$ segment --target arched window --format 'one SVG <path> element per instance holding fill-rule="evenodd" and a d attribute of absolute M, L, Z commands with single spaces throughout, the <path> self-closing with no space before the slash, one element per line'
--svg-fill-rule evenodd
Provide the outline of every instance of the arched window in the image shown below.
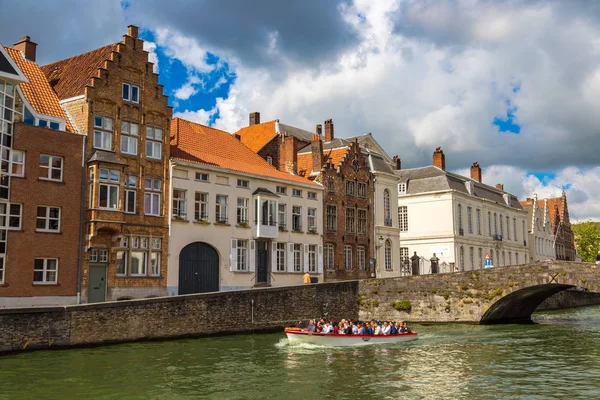
<path fill-rule="evenodd" d="M 459 268 L 460 271 L 464 271 L 464 261 L 465 263 L 464 256 L 464 248 L 462 245 L 460 248 Z"/>
<path fill-rule="evenodd" d="M 463 231 L 462 220 L 462 205 L 460 204 L 458 204 L 457 209 L 457 218 L 459 234 L 463 234 L 462 231 Z"/>
<path fill-rule="evenodd" d="M 384 225 L 387 226 L 392 226 L 391 212 L 390 203 L 390 193 L 388 189 L 385 189 L 383 194 L 384 208 Z"/>
<path fill-rule="evenodd" d="M 494 213 L 494 234 L 496 235 L 498 234 L 497 225 L 497 215 L 498 214 Z"/>
<path fill-rule="evenodd" d="M 491 212 L 488 211 L 488 235 L 491 236 L 492 236 L 492 227 L 491 216 Z"/>
<path fill-rule="evenodd" d="M 506 266 L 507 265 L 506 262 L 506 255 L 505 251 L 502 251 L 502 266 Z"/>
<path fill-rule="evenodd" d="M 500 235 L 501 236 L 503 236 L 503 218 L 502 214 L 500 214 L 499 219 Z"/>
<path fill-rule="evenodd" d="M 391 242 L 388 238 L 385 242 L 385 270 L 387 271 L 391 271 L 393 270 L 392 259 L 392 253 Z"/>

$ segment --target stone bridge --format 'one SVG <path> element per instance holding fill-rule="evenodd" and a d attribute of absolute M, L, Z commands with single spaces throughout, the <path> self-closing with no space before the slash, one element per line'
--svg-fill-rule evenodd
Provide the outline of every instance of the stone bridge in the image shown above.
<path fill-rule="evenodd" d="M 447 274 L 425 275 L 383 279 L 373 279 L 360 281 L 358 299 L 360 319 L 404 319 L 416 322 L 465 322 L 487 324 L 514 323 L 531 323 L 531 315 L 544 300 L 557 293 L 567 289 L 575 289 L 600 293 L 600 266 L 593 264 L 558 261 L 559 262 L 503 267 Z"/>

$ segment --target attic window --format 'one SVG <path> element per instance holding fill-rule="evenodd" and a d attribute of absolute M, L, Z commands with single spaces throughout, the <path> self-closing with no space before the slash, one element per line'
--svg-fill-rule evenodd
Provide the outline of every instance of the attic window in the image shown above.
<path fill-rule="evenodd" d="M 469 193 L 469 194 L 474 195 L 474 185 L 473 181 L 466 181 L 465 184 L 466 187 Z"/>
<path fill-rule="evenodd" d="M 271 156 L 267 156 L 266 159 L 267 162 L 271 165 L 273 164 L 273 160 Z"/>
<path fill-rule="evenodd" d="M 511 206 L 511 200 L 509 195 L 507 194 L 503 194 L 503 197 L 505 202 L 507 206 Z"/>
<path fill-rule="evenodd" d="M 123 83 L 123 88 L 122 92 L 123 96 L 123 100 L 130 101 L 134 103 L 139 103 L 139 87 L 128 83 Z"/>
<path fill-rule="evenodd" d="M 399 195 L 404 194 L 406 194 L 407 187 L 407 183 L 405 182 L 403 183 L 399 183 L 398 186 L 398 193 Z"/>

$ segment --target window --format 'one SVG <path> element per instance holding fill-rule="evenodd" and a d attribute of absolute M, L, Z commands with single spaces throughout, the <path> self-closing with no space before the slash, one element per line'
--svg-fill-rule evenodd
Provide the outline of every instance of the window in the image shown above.
<path fill-rule="evenodd" d="M 512 265 L 512 252 L 509 251 L 508 254 L 508 265 Z"/>
<path fill-rule="evenodd" d="M 200 181 L 208 182 L 209 180 L 209 175 L 205 173 L 196 172 L 195 175 L 195 180 Z"/>
<path fill-rule="evenodd" d="M 262 200 L 261 221 L 260 220 L 261 225 L 268 226 L 276 226 L 277 210 L 277 202 L 274 200 Z M 255 201 L 255 204 L 258 205 L 258 197 Z M 255 216 L 257 212 L 255 209 Z M 255 208 L 258 209 L 258 207 Z"/>
<path fill-rule="evenodd" d="M 330 270 L 334 270 L 335 266 L 334 262 L 335 256 L 334 245 L 329 243 L 324 245 L 324 264 L 326 269 Z"/>
<path fill-rule="evenodd" d="M 121 121 L 121 139 L 120 148 L 121 152 L 126 154 L 137 155 L 138 151 L 138 124 L 125 121 Z"/>
<path fill-rule="evenodd" d="M 288 188 L 281 186 L 277 186 L 276 189 L 276 193 L 280 194 L 284 194 L 285 195 L 287 191 L 286 189 Z"/>
<path fill-rule="evenodd" d="M 317 245 L 309 245 L 308 248 L 308 271 L 312 273 L 316 273 L 317 271 Z"/>
<path fill-rule="evenodd" d="M 492 236 L 492 230 L 491 216 L 491 212 L 488 212 L 488 236 Z"/>
<path fill-rule="evenodd" d="M 1 254 L 0 255 L 0 284 L 3 284 L 4 282 L 4 266 L 5 254 L 3 253 Z M 5 246 L 5 242 L 3 240 L 2 245 Z M 4 235 L 6 231 L 2 231 L 3 235 Z"/>
<path fill-rule="evenodd" d="M 311 232 L 316 233 L 317 229 L 316 218 L 316 212 L 317 212 L 316 208 L 308 208 L 307 211 L 307 227 L 309 232 Z"/>
<path fill-rule="evenodd" d="M 100 169 L 99 200 L 99 207 L 107 209 L 118 209 L 119 197 L 119 192 L 120 172 L 117 170 L 111 170 L 102 168 Z"/>
<path fill-rule="evenodd" d="M 400 247 L 400 255 L 401 267 L 403 271 L 406 271 L 410 266 L 409 251 L 408 247 Z"/>
<path fill-rule="evenodd" d="M 0 203 L 0 228 L 6 227 L 9 229 L 21 229 L 22 204 L 13 203 L 9 204 L 5 203 Z M 8 218 L 8 224 L 6 223 Z"/>
<path fill-rule="evenodd" d="M 474 268 L 474 249 L 475 248 L 471 247 L 469 249 L 469 270 L 473 270 Z"/>
<path fill-rule="evenodd" d="M 94 132 L 93 147 L 99 149 L 103 150 L 112 151 L 112 146 L 113 122 L 112 118 L 96 115 L 94 119 Z"/>
<path fill-rule="evenodd" d="M 229 178 L 225 176 L 217 176 L 216 179 L 216 183 L 222 185 L 229 185 Z"/>
<path fill-rule="evenodd" d="M 237 179 L 237 187 L 245 188 L 249 188 L 249 181 L 247 180 Z"/>
<path fill-rule="evenodd" d="M 360 234 L 366 234 L 367 228 L 367 210 L 365 209 L 358 209 L 357 212 L 358 216 L 358 220 L 357 233 Z"/>
<path fill-rule="evenodd" d="M 302 190 L 296 189 L 292 189 L 292 196 L 298 197 L 302 197 Z"/>
<path fill-rule="evenodd" d="M 162 144 L 163 136 L 162 129 L 153 127 L 146 127 L 146 157 L 153 159 L 162 159 Z"/>
<path fill-rule="evenodd" d="M 516 260 L 515 260 L 517 265 L 519 265 L 519 253 L 515 253 L 515 256 Z"/>
<path fill-rule="evenodd" d="M 352 270 L 352 247 L 348 245 L 344 245 L 344 268 L 347 270 Z"/>
<path fill-rule="evenodd" d="M 510 225 L 510 217 L 508 216 L 506 216 L 506 220 L 507 238 L 509 240 L 511 240 Z"/>
<path fill-rule="evenodd" d="M 457 209 L 457 218 L 459 234 L 463 234 L 462 215 L 462 205 L 460 204 L 458 204 Z"/>
<path fill-rule="evenodd" d="M 307 194 L 307 198 L 310 199 L 317 199 L 317 195 L 316 192 L 308 192 Z"/>
<path fill-rule="evenodd" d="M 237 198 L 237 224 L 247 224 L 248 222 L 248 209 L 249 199 L 245 198 Z"/>
<path fill-rule="evenodd" d="M 358 182 L 357 185 L 357 194 L 359 198 L 366 198 L 366 183 Z"/>
<path fill-rule="evenodd" d="M 273 164 L 273 160 L 271 156 L 267 156 L 266 159 L 267 162 L 271 165 Z"/>
<path fill-rule="evenodd" d="M 346 195 L 350 196 L 354 196 L 354 193 L 355 185 L 354 181 L 346 181 L 345 183 Z"/>
<path fill-rule="evenodd" d="M 119 276 L 133 276 L 137 277 L 154 276 L 160 276 L 161 247 L 162 243 L 162 238 L 141 236 L 126 236 L 121 239 L 120 248 L 123 249 L 116 252 L 116 274 Z"/>
<path fill-rule="evenodd" d="M 357 246 L 357 268 L 360 270 L 365 270 L 366 268 L 366 254 L 365 247 L 363 246 Z"/>
<path fill-rule="evenodd" d="M 347 206 L 346 211 L 346 232 L 349 233 L 354 233 L 355 231 L 355 209 Z"/>
<path fill-rule="evenodd" d="M 186 199 L 186 191 L 179 189 L 173 189 L 172 202 L 172 217 L 175 219 L 184 220 L 186 217 L 187 204 Z"/>
<path fill-rule="evenodd" d="M 127 175 L 125 179 L 125 212 L 133 214 L 136 213 L 137 183 L 137 176 Z"/>
<path fill-rule="evenodd" d="M 123 100 L 130 101 L 134 103 L 139 103 L 139 87 L 135 85 L 127 83 L 123 83 L 122 89 L 123 99 Z"/>
<path fill-rule="evenodd" d="M 328 179 L 327 183 L 328 191 L 328 192 L 333 193 L 335 192 L 335 185 L 333 179 Z"/>
<path fill-rule="evenodd" d="M 406 194 L 406 183 L 399 183 L 398 186 L 398 193 L 399 195 Z"/>
<path fill-rule="evenodd" d="M 292 230 L 298 232 L 302 230 L 301 217 L 302 217 L 301 212 L 301 207 L 299 206 L 293 206 L 292 209 Z"/>
<path fill-rule="evenodd" d="M 143 251 L 131 251 L 131 261 L 130 276 L 145 276 L 147 273 L 147 253 Z"/>
<path fill-rule="evenodd" d="M 399 219 L 400 231 L 405 232 L 409 231 L 408 230 L 408 217 L 407 206 L 402 206 L 398 207 L 398 213 Z"/>
<path fill-rule="evenodd" d="M 89 262 L 92 263 L 107 263 L 108 261 L 108 250 L 104 249 L 93 249 L 91 250 L 90 251 L 89 258 Z"/>
<path fill-rule="evenodd" d="M 481 269 L 483 265 L 483 257 L 482 248 L 479 248 L 478 251 L 478 265 L 477 269 Z"/>
<path fill-rule="evenodd" d="M 47 180 L 58 181 L 62 181 L 63 161 L 61 157 L 45 155 L 41 154 L 40 157 L 40 164 L 39 175 L 40 179 Z"/>
<path fill-rule="evenodd" d="M 61 209 L 59 207 L 39 206 L 38 205 L 37 210 L 36 231 L 55 232 L 60 232 L 60 213 Z"/>
<path fill-rule="evenodd" d="M 506 266 L 507 265 L 506 262 L 506 255 L 505 251 L 502 251 L 502 266 Z"/>
<path fill-rule="evenodd" d="M 174 168 L 173 171 L 173 177 L 175 178 L 188 179 L 188 172 L 189 171 L 185 170 Z"/>
<path fill-rule="evenodd" d="M 216 222 L 221 223 L 227 223 L 228 217 L 228 212 L 227 208 L 228 200 L 228 196 L 222 195 L 217 195 L 216 198 L 215 212 L 216 218 Z"/>
<path fill-rule="evenodd" d="M 16 150 L 11 150 L 11 165 L 10 172 L 12 176 L 24 177 L 25 156 L 25 152 Z"/>
<path fill-rule="evenodd" d="M 471 207 L 467 207 L 467 217 L 468 233 L 471 234 L 473 233 L 472 224 L 472 209 Z"/>
<path fill-rule="evenodd" d="M 477 228 L 477 234 L 480 235 L 482 234 L 481 225 L 481 211 L 480 209 L 476 209 Z"/>
<path fill-rule="evenodd" d="M 279 204 L 278 207 L 278 222 L 279 228 L 283 230 L 286 229 L 286 223 L 287 219 L 286 212 L 286 204 Z"/>
<path fill-rule="evenodd" d="M 513 232 L 514 240 L 517 241 L 518 241 L 517 234 L 517 225 L 516 218 L 513 218 Z M 544 230 L 545 232 L 545 227 Z"/>
<path fill-rule="evenodd" d="M 523 219 L 522 224 L 522 229 L 523 239 L 525 243 L 525 241 L 527 236 L 526 235 L 525 219 L 524 221 Z"/>
<path fill-rule="evenodd" d="M 501 213 L 499 216 L 499 217 L 500 236 L 503 236 L 503 217 Z"/>
<path fill-rule="evenodd" d="M 293 244 L 293 258 L 294 272 L 302 272 L 303 269 L 302 246 L 301 244 Z"/>
<path fill-rule="evenodd" d="M 326 207 L 326 230 L 329 231 L 337 231 L 337 209 L 336 205 L 327 204 Z"/>
<path fill-rule="evenodd" d="M 150 257 L 150 276 L 159 276 L 160 274 L 160 258 L 161 254 L 158 252 L 151 252 L 149 253 Z"/>
<path fill-rule="evenodd" d="M 494 213 L 494 234 L 496 235 L 498 234 L 497 225 L 497 215 L 498 214 Z"/>
<path fill-rule="evenodd" d="M 57 282 L 58 259 L 54 259 L 46 258 L 43 259 L 34 259 L 34 271 L 33 282 L 36 284 L 56 284 Z"/>
<path fill-rule="evenodd" d="M 277 242 L 276 247 L 276 272 L 285 272 L 286 268 L 286 244 L 287 243 Z"/>
<path fill-rule="evenodd" d="M 459 269 L 460 271 L 464 271 L 465 259 L 464 251 L 464 247 L 462 246 L 460 246 L 459 257 L 460 255 L 459 262 Z"/>
<path fill-rule="evenodd" d="M 388 238 L 385 242 L 385 252 L 384 256 L 385 260 L 385 270 L 387 271 L 391 271 L 393 270 L 392 259 L 392 255 L 391 242 Z"/>
<path fill-rule="evenodd" d="M 391 212 L 390 199 L 390 193 L 388 189 L 385 189 L 383 194 L 384 210 L 384 225 L 387 226 L 392 226 Z"/>
<path fill-rule="evenodd" d="M 144 211 L 145 215 L 160 216 L 161 212 L 160 202 L 161 198 L 160 191 L 161 193 L 161 182 L 159 179 L 151 178 L 146 178 L 144 181 L 145 192 L 144 195 Z"/>

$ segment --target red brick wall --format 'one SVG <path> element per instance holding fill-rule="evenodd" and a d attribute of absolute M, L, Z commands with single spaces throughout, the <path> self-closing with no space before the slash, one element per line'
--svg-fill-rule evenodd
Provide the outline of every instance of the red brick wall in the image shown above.
<path fill-rule="evenodd" d="M 29 296 L 75 296 L 77 287 L 78 247 L 79 233 L 81 172 L 83 136 L 19 123 L 15 125 L 13 149 L 25 151 L 25 174 L 24 178 L 12 177 L 10 193 L 11 203 L 22 203 L 21 230 L 8 232 L 5 285 L 0 285 L 0 297 Z M 34 258 L 58 258 L 58 285 L 33 285 Z M 37 205 L 61 207 L 60 233 L 50 233 L 36 232 Z M 39 180 L 39 163 L 41 154 L 63 157 L 63 182 L 54 182 Z"/>

